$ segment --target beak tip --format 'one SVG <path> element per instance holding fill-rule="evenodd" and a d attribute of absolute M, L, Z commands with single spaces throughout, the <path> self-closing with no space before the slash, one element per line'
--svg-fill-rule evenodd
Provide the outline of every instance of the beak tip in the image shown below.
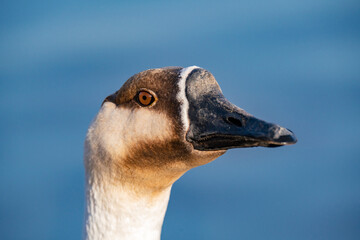
<path fill-rule="evenodd" d="M 295 144 L 297 141 L 297 139 L 295 135 L 291 130 L 281 127 L 280 128 L 275 134 L 274 138 L 276 141 L 277 142 L 282 144 L 280 145 L 288 145 Z"/>

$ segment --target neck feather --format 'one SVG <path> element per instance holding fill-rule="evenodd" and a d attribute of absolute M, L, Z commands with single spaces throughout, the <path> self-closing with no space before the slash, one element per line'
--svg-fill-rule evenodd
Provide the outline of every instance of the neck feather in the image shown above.
<path fill-rule="evenodd" d="M 147 194 L 140 195 L 127 186 L 117 185 L 112 185 L 104 184 L 99 177 L 88 177 L 87 182 L 87 191 L 86 195 L 87 205 L 86 213 L 85 240 L 101 239 L 105 240 L 110 239 L 114 240 L 119 239 L 127 239 L 125 240 L 136 239 L 151 240 L 160 239 L 161 230 L 170 195 L 171 186 L 155 194 Z"/>

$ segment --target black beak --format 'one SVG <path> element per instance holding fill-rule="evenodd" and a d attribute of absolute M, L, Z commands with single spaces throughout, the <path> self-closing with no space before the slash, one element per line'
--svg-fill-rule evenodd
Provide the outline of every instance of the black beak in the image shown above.
<path fill-rule="evenodd" d="M 195 149 L 204 151 L 209 150 L 224 150 L 233 148 L 252 147 L 260 146 L 267 147 L 274 147 L 295 144 L 297 140 L 294 134 L 289 130 L 278 125 L 266 122 L 256 118 L 229 102 L 223 95 L 215 80 L 210 73 L 200 68 L 198 71 L 194 71 L 187 79 L 187 96 L 189 103 L 189 113 L 190 125 L 186 137 L 187 141 L 191 143 Z M 203 85 L 206 80 L 206 89 L 199 94 L 199 86 Z M 209 80 L 211 85 L 209 88 Z"/>

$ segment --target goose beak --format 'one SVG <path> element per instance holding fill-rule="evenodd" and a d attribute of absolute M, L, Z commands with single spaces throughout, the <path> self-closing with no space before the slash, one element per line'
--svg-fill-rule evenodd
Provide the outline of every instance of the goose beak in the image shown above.
<path fill-rule="evenodd" d="M 225 150 L 233 148 L 255 147 L 259 146 L 266 147 L 275 147 L 294 144 L 298 141 L 293 132 L 276 124 L 266 122 L 256 118 L 231 103 L 221 94 L 205 96 L 197 101 L 191 103 L 189 110 L 190 125 L 186 137 L 187 141 L 191 143 L 195 149 L 204 151 L 217 150 Z"/>

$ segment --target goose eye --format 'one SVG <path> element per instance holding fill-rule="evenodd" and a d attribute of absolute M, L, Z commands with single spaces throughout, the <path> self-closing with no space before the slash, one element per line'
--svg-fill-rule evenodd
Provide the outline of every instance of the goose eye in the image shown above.
<path fill-rule="evenodd" d="M 149 106 L 154 103 L 156 99 L 153 94 L 152 94 L 147 91 L 141 90 L 137 95 L 136 99 L 138 103 L 142 106 Z"/>

